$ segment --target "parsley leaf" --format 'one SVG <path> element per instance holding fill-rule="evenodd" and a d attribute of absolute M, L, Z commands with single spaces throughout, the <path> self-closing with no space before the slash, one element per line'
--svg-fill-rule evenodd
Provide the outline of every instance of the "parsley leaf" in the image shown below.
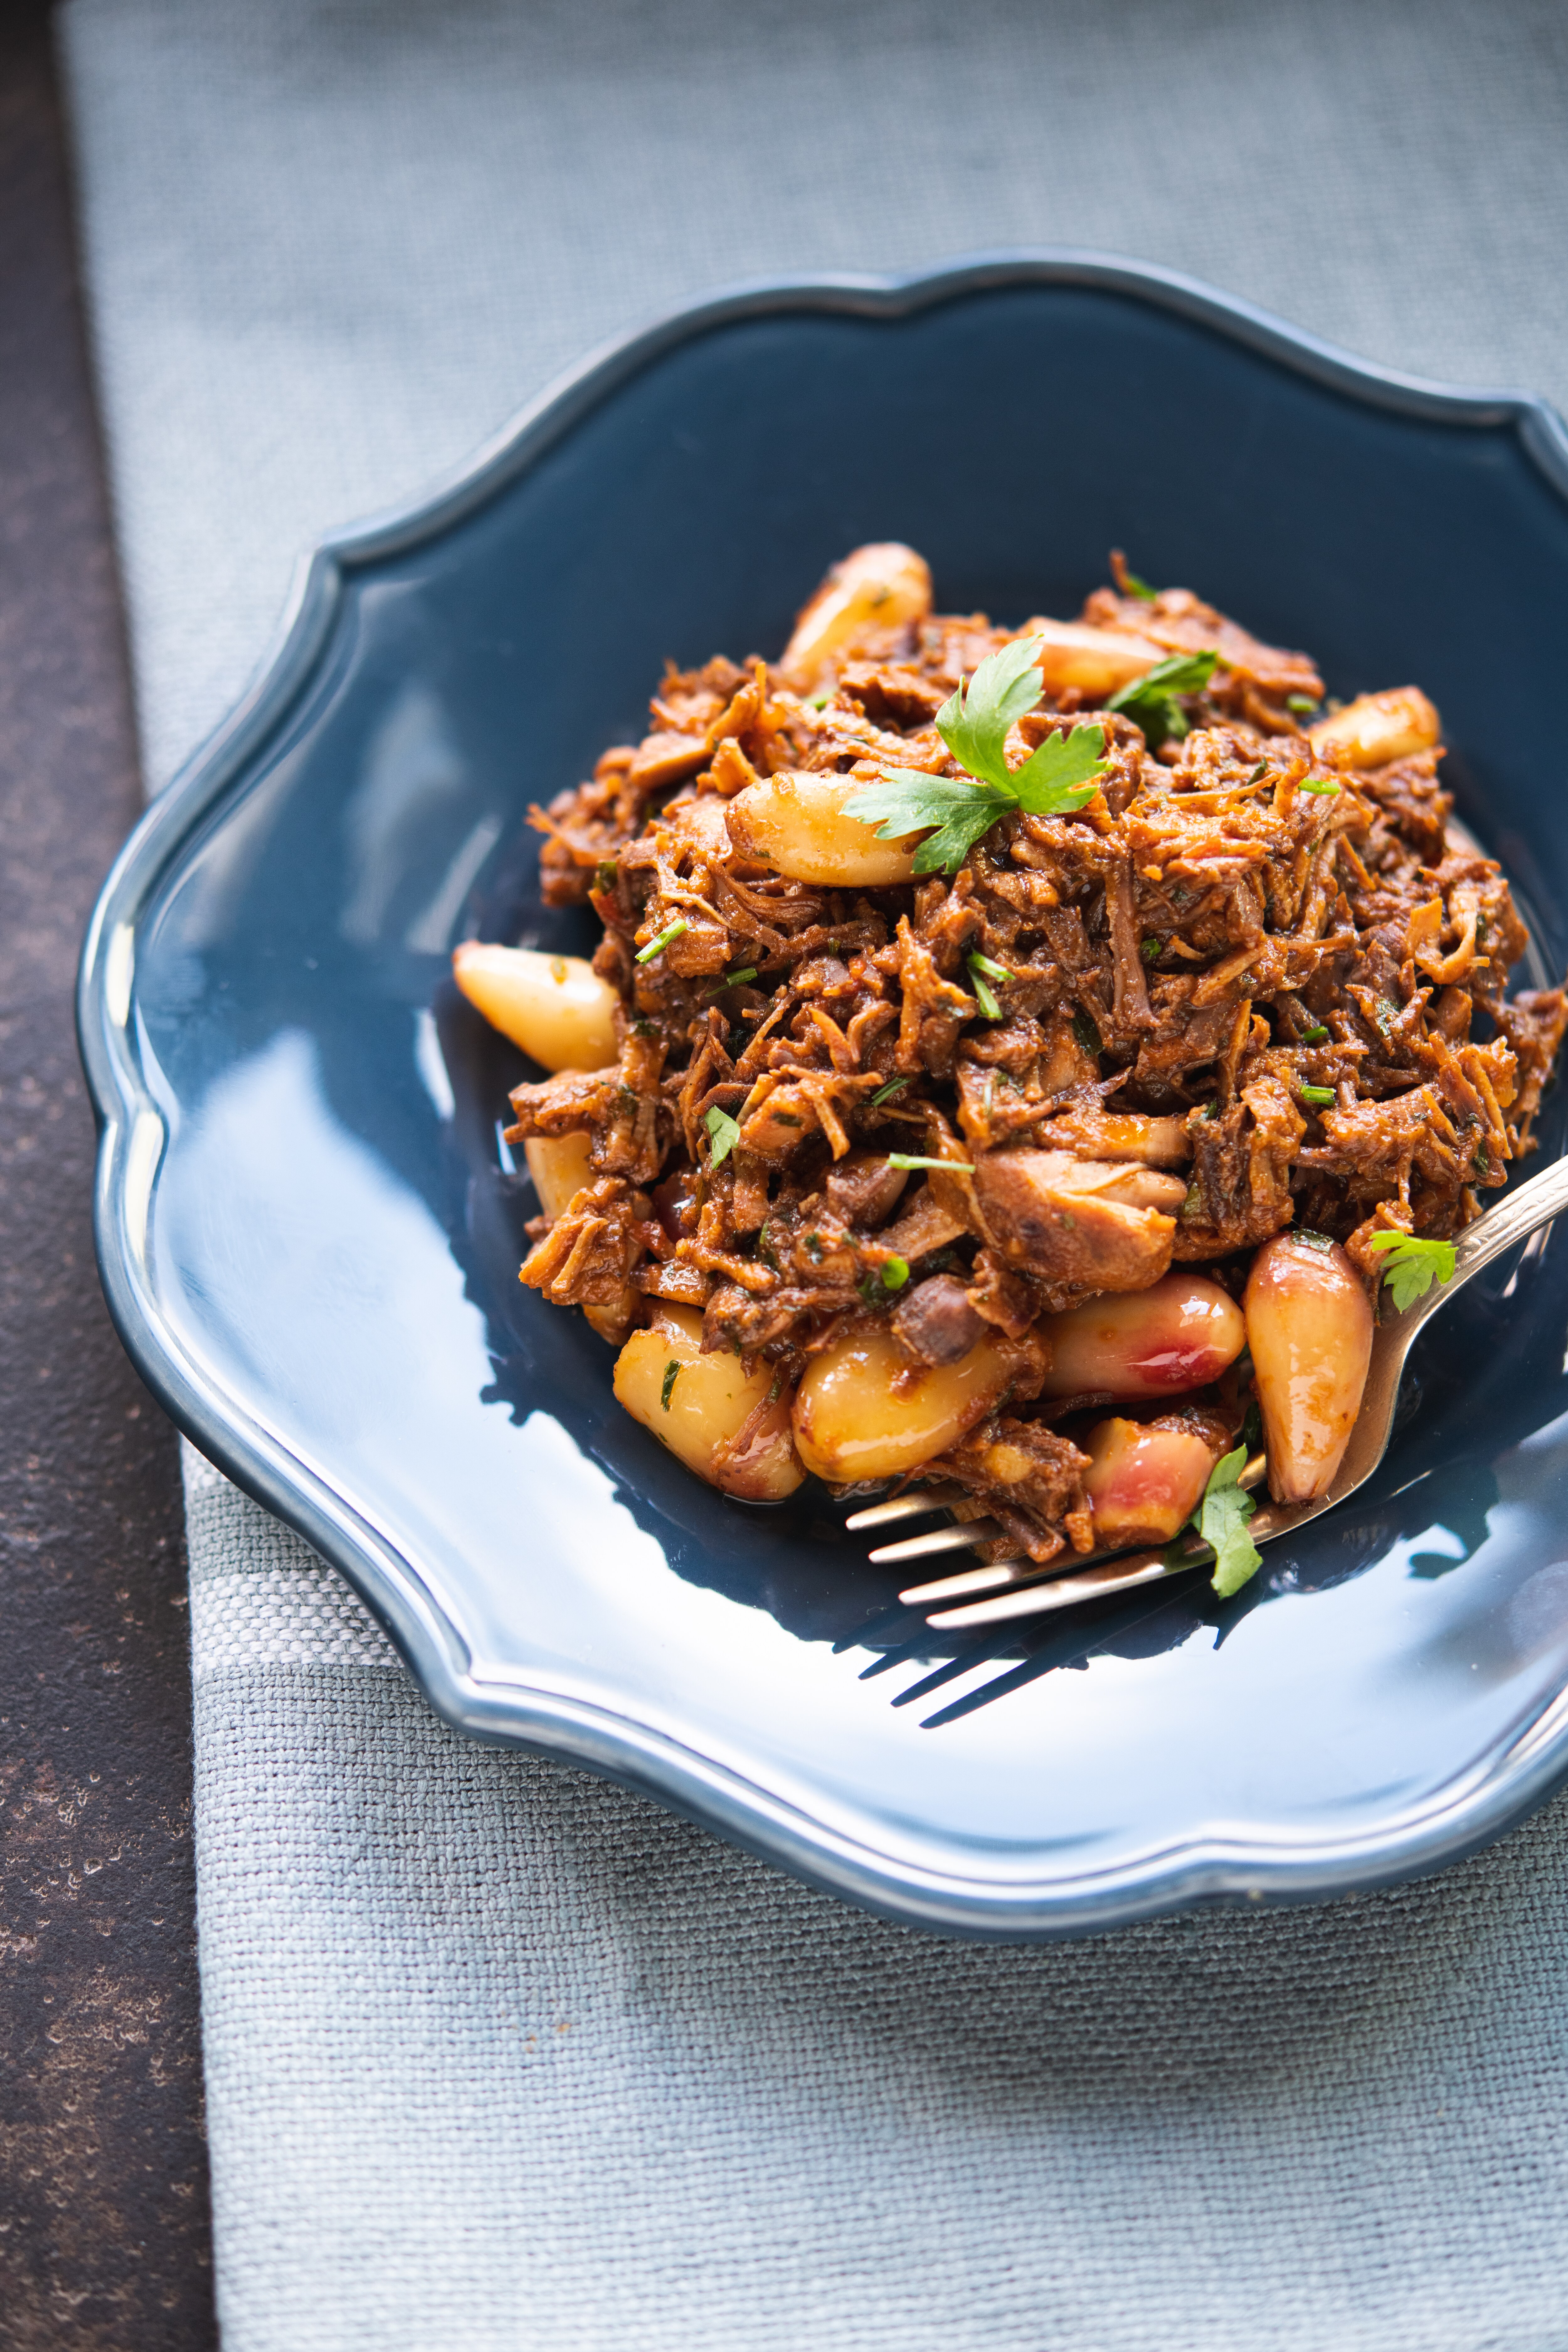
<path fill-rule="evenodd" d="M 1388 1256 L 1384 1282 L 1391 1291 L 1396 1309 L 1402 1312 L 1429 1290 L 1434 1283 L 1446 1284 L 1455 1271 L 1455 1251 L 1452 1243 L 1437 1239 L 1415 1237 L 1392 1232 L 1373 1235 L 1370 1247 Z"/>
<path fill-rule="evenodd" d="M 936 726 L 952 756 L 975 778 L 1006 792 L 1013 782 L 1005 756 L 1005 737 L 1013 724 L 1036 708 L 1044 688 L 1038 668 L 1039 639 L 1026 639 L 1006 646 L 984 658 L 937 713 Z"/>
<path fill-rule="evenodd" d="M 1126 715 L 1142 729 L 1152 751 L 1169 738 L 1182 739 L 1188 731 L 1188 722 L 1175 698 L 1199 692 L 1207 685 L 1219 660 L 1217 651 L 1210 651 L 1172 656 L 1130 682 L 1108 698 L 1106 709 Z"/>
<path fill-rule="evenodd" d="M 949 751 L 969 774 L 958 780 L 896 768 L 847 796 L 844 812 L 863 822 L 880 821 L 877 837 L 889 842 L 930 827 L 912 859 L 916 874 L 954 873 L 972 847 L 1005 814 L 1016 808 L 1044 815 L 1074 813 L 1091 798 L 1103 768 L 1104 730 L 1097 726 L 1075 725 L 1067 735 L 1054 731 L 1016 772 L 1006 766 L 1005 741 L 1010 726 L 1036 707 L 1041 696 L 1037 640 L 1025 640 L 987 656 L 938 713 L 936 725 Z"/>
<path fill-rule="evenodd" d="M 915 873 L 955 872 L 973 845 L 1014 805 L 1009 796 L 965 779 L 951 779 L 902 770 L 889 770 L 882 779 L 856 790 L 844 803 L 845 813 L 865 823 L 883 818 L 877 838 L 893 840 L 926 826 L 937 828 L 916 849 L 913 860 Z"/>
<path fill-rule="evenodd" d="M 710 1167 L 717 1170 L 738 1143 L 741 1130 L 737 1121 L 715 1105 L 705 1113 L 704 1122 L 710 1142 Z"/>
<path fill-rule="evenodd" d="M 1192 1523 L 1215 1553 L 1211 1587 L 1219 1597 L 1227 1599 L 1241 1589 L 1261 1564 L 1261 1556 L 1246 1530 L 1256 1507 L 1254 1498 L 1236 1484 L 1247 1457 L 1244 1444 L 1222 1458 L 1212 1471 L 1201 1503 Z"/>
<path fill-rule="evenodd" d="M 662 1378 L 660 1401 L 663 1411 L 668 1413 L 670 1409 L 672 1391 L 681 1366 L 679 1360 L 671 1359 L 667 1361 Z"/>

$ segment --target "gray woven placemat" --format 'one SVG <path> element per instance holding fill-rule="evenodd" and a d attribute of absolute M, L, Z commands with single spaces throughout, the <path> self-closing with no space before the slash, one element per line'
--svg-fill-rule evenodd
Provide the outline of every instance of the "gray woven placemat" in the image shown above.
<path fill-rule="evenodd" d="M 1568 1801 L 1440 1880 L 1305 1912 L 1190 1916 L 1070 1947 L 971 1948 L 872 1922 L 584 1775 L 464 1743 L 434 1720 L 353 1595 L 297 1540 L 189 1455 L 201 1950 L 220 2307 L 227 2352 L 616 2352 L 899 2351 L 1298 2352 L 1568 2347 L 1558 2255 L 1568 2209 Z M 1054 241 L 1131 251 L 1191 269 L 1387 361 L 1443 376 L 1568 390 L 1558 282 L 1568 218 L 1568 30 L 1557 5 L 565 5 L 72 0 L 61 21 L 81 163 L 86 244 L 150 780 L 161 782 L 243 685 L 280 605 L 293 551 L 327 527 L 407 496 L 595 340 L 684 292 L 772 268 L 906 267 L 986 245 Z"/>

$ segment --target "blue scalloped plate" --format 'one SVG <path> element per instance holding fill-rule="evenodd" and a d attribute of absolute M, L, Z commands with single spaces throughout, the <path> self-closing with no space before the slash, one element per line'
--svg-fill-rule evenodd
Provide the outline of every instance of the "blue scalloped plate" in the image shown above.
<path fill-rule="evenodd" d="M 581 776 L 605 742 L 637 732 L 662 661 L 776 647 L 828 561 L 858 541 L 902 538 L 927 552 L 945 608 L 1072 612 L 1118 543 L 1149 576 L 1190 583 L 1268 638 L 1313 648 L 1337 694 L 1419 679 L 1444 710 L 1462 814 L 1517 878 L 1546 975 L 1568 963 L 1568 828 L 1555 678 L 1568 575 L 1568 437 L 1530 397 L 1463 395 L 1379 373 L 1179 278 L 1081 256 L 1000 257 L 918 279 L 763 286 L 681 312 L 584 365 L 428 504 L 322 548 L 301 576 L 288 629 L 258 685 L 140 825 L 107 884 L 84 950 L 79 1026 L 102 1129 L 97 1234 L 109 1303 L 142 1371 L 198 1446 L 342 1569 L 389 1627 L 435 1707 L 459 1727 L 572 1759 L 647 1790 L 815 1882 L 905 1919 L 966 1933 L 1028 1937 L 1100 1927 L 1199 1899 L 1305 1899 L 1436 1867 L 1512 1824 L 1568 1770 L 1568 1246 L 1506 1262 L 1465 1291 L 1416 1347 L 1401 1432 L 1375 1483 L 1267 1555 L 1263 1575 L 1223 1607 L 1194 1580 L 977 1648 L 942 1643 L 908 1614 L 814 1486 L 780 1512 L 748 1511 L 695 1483 L 611 1402 L 607 1349 L 516 1282 L 531 1198 L 497 1133 L 523 1063 L 452 994 L 447 950 L 468 932 L 580 948 L 583 920 L 541 910 L 524 809 Z M 1551 1100 L 1542 1145 L 1563 1149 L 1563 1101 Z"/>

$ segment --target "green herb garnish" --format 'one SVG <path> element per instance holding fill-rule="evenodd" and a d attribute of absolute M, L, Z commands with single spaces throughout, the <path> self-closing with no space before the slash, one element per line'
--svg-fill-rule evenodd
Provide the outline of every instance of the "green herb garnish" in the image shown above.
<path fill-rule="evenodd" d="M 757 967 L 744 967 L 735 972 L 728 974 L 716 982 L 710 993 L 716 997 L 732 989 L 754 981 L 757 977 Z"/>
<path fill-rule="evenodd" d="M 1002 1018 L 1001 1007 L 987 982 L 987 976 L 1003 981 L 1011 976 L 1007 971 L 982 954 L 971 953 L 966 960 L 975 997 L 984 1016 L 994 1021 Z"/>
<path fill-rule="evenodd" d="M 956 779 L 897 769 L 847 796 L 843 811 L 863 823 L 881 819 L 876 837 L 888 842 L 930 828 L 913 855 L 914 872 L 954 874 L 975 843 L 1005 814 L 1018 808 L 1039 816 L 1074 813 L 1089 801 L 1105 769 L 1103 727 L 1076 724 L 1068 734 L 1054 732 L 1015 771 L 1006 765 L 1005 739 L 1014 723 L 1037 707 L 1043 690 L 1037 661 L 1039 640 L 1025 640 L 986 656 L 937 714 L 936 725 L 948 750 L 968 774 Z"/>
<path fill-rule="evenodd" d="M 1219 660 L 1218 651 L 1207 650 L 1196 654 L 1171 656 L 1110 696 L 1105 708 L 1126 716 L 1141 728 L 1151 749 L 1157 749 L 1167 738 L 1181 739 L 1189 731 L 1187 719 L 1176 698 L 1199 692 L 1207 685 Z"/>
<path fill-rule="evenodd" d="M 1331 1032 L 1325 1024 L 1318 1024 L 1302 1033 L 1301 1043 L 1309 1045 L 1316 1045 L 1328 1042 L 1331 1036 Z"/>
<path fill-rule="evenodd" d="M 1331 1237 L 1308 1228 L 1295 1228 L 1289 1231 L 1285 1238 L 1295 1244 L 1307 1246 L 1320 1252 L 1331 1252 L 1337 1245 Z"/>
<path fill-rule="evenodd" d="M 889 1102 L 912 1082 L 910 1076 L 895 1077 L 875 1091 L 869 1098 L 870 1106 L 877 1107 Z"/>
<path fill-rule="evenodd" d="M 689 930 L 689 925 L 686 918 L 677 918 L 637 952 L 635 960 L 639 964 L 647 963 L 678 938 Z"/>
<path fill-rule="evenodd" d="M 1125 591 L 1142 601 L 1152 602 L 1156 601 L 1157 592 L 1147 582 L 1123 566 L 1121 575 L 1121 583 Z"/>
<path fill-rule="evenodd" d="M 1248 788 L 1258 782 L 1268 773 L 1268 764 L 1266 760 L 1257 764 L 1247 779 L 1245 788 Z"/>
<path fill-rule="evenodd" d="M 1304 1084 L 1298 1088 L 1300 1100 L 1312 1107 L 1331 1107 L 1336 1099 L 1334 1090 L 1331 1087 Z"/>
<path fill-rule="evenodd" d="M 600 860 L 595 869 L 595 887 L 602 893 L 615 887 L 618 874 L 618 864 L 613 859 Z"/>
<path fill-rule="evenodd" d="M 881 1279 L 884 1288 L 889 1291 L 897 1291 L 907 1284 L 910 1275 L 910 1268 L 906 1260 L 895 1255 L 884 1263 L 881 1269 Z"/>
<path fill-rule="evenodd" d="M 1252 1496 L 1240 1488 L 1237 1482 L 1247 1459 L 1247 1447 L 1242 1444 L 1221 1459 L 1211 1473 L 1202 1502 L 1191 1523 L 1215 1554 L 1211 1583 L 1217 1596 L 1227 1599 L 1239 1591 L 1261 1565 L 1261 1556 L 1246 1530 L 1257 1507 Z"/>
<path fill-rule="evenodd" d="M 673 1389 L 681 1366 L 677 1360 L 668 1360 L 665 1367 L 661 1389 L 661 1407 L 666 1412 L 669 1412 Z"/>
<path fill-rule="evenodd" d="M 1142 943 L 1141 951 L 1142 960 L 1151 963 L 1156 961 L 1164 950 L 1164 942 L 1158 938 L 1151 936 L 1144 939 Z"/>
<path fill-rule="evenodd" d="M 1372 1236 L 1371 1248 L 1388 1256 L 1384 1281 L 1391 1291 L 1396 1310 L 1403 1312 L 1430 1289 L 1434 1282 L 1445 1285 L 1454 1275 L 1456 1259 L 1454 1244 L 1445 1240 L 1415 1237 L 1396 1233 L 1386 1233 Z"/>
<path fill-rule="evenodd" d="M 736 1120 L 715 1105 L 705 1113 L 704 1122 L 710 1142 L 710 1167 L 716 1169 L 722 1164 L 739 1141 L 741 1130 Z"/>
<path fill-rule="evenodd" d="M 1338 782 L 1316 780 L 1310 777 L 1301 780 L 1301 789 L 1315 795 L 1323 796 L 1337 793 L 1340 789 Z"/>
<path fill-rule="evenodd" d="M 1320 708 L 1319 701 L 1310 696 L 1303 693 L 1298 693 L 1288 696 L 1286 706 L 1291 712 L 1299 716 L 1310 715 Z"/>
<path fill-rule="evenodd" d="M 905 1170 L 930 1169 L 943 1169 L 955 1172 L 974 1172 L 973 1164 L 915 1155 L 909 1155 L 894 1152 L 887 1155 L 887 1165 Z"/>
<path fill-rule="evenodd" d="M 1080 1009 L 1074 1012 L 1071 1024 L 1074 1036 L 1082 1050 L 1097 1057 L 1102 1050 L 1101 1038 L 1089 1018 Z"/>

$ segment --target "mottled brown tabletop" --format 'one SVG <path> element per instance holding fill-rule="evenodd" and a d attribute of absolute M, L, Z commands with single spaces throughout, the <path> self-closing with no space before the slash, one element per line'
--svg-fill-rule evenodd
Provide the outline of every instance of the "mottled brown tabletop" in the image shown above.
<path fill-rule="evenodd" d="M 0 20 L 0 2347 L 133 2346 L 137 2352 L 189 2352 L 214 2343 L 195 1948 L 187 1633 L 176 1437 L 120 1349 L 98 1290 L 89 1231 L 94 1134 L 74 1043 L 72 995 L 79 941 L 101 878 L 140 805 L 130 690 L 72 236 L 65 134 L 44 6 L 9 2 Z"/>

